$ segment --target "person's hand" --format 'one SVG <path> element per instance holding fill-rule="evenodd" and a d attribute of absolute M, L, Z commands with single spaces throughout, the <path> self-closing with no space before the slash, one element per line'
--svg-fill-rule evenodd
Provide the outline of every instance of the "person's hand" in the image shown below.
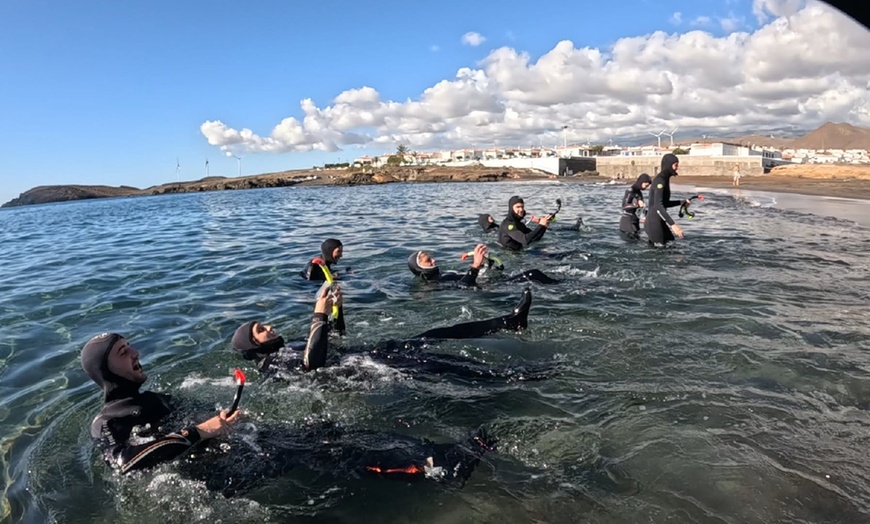
<path fill-rule="evenodd" d="M 324 313 L 326 314 L 331 313 L 331 309 L 333 305 L 341 306 L 342 302 L 340 287 L 337 284 L 332 286 L 323 286 L 321 293 L 316 302 L 314 313 Z"/>
<path fill-rule="evenodd" d="M 487 247 L 483 244 L 478 244 L 474 250 L 474 255 L 472 267 L 475 268 L 480 268 L 484 262 L 488 255 L 488 251 Z"/>
<path fill-rule="evenodd" d="M 547 227 L 549 223 L 549 222 L 552 218 L 552 215 L 548 214 L 538 220 L 538 224 L 542 226 Z"/>
<path fill-rule="evenodd" d="M 644 208 L 645 206 L 645 202 L 642 200 L 638 200 L 637 205 L 638 208 Z"/>
<path fill-rule="evenodd" d="M 688 207 L 691 205 L 691 200 L 687 199 L 683 201 L 683 206 Z"/>
<path fill-rule="evenodd" d="M 679 225 L 675 224 L 671 226 L 671 229 L 674 235 L 679 238 L 683 238 L 685 236 L 684 235 L 683 231 Z"/>
<path fill-rule="evenodd" d="M 241 410 L 238 410 L 231 415 L 227 416 L 228 410 L 222 410 L 219 414 L 197 425 L 196 427 L 200 435 L 203 440 L 226 435 L 231 431 L 232 427 L 240 417 Z"/>

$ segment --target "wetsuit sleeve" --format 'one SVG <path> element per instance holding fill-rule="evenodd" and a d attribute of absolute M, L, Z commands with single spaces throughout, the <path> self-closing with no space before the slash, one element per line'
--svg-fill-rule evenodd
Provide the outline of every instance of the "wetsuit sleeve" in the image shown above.
<path fill-rule="evenodd" d="M 164 462 L 174 459 L 190 449 L 202 439 L 196 427 L 192 426 L 183 430 L 160 437 L 155 440 L 146 443 L 134 445 L 126 444 L 110 444 L 113 439 L 101 438 L 101 444 L 103 446 L 105 459 L 115 467 L 123 474 L 133 471 L 152 467 Z"/>
<path fill-rule="evenodd" d="M 657 191 L 651 191 L 650 195 L 651 201 L 649 205 L 650 212 L 658 216 L 670 226 L 675 224 L 674 220 L 667 212 L 666 207 L 672 207 L 669 202 L 663 202 L 663 192 L 659 190 Z M 679 205 L 678 201 L 677 205 Z"/>
<path fill-rule="evenodd" d="M 529 244 L 542 238 L 548 227 L 539 225 L 537 228 L 527 233 L 524 233 L 516 229 L 507 232 L 508 236 L 513 240 L 519 243 L 523 246 L 528 246 Z"/>
<path fill-rule="evenodd" d="M 461 285 L 469 287 L 477 287 L 476 279 L 479 273 L 479 268 L 471 267 L 461 279 L 459 282 Z"/>
<path fill-rule="evenodd" d="M 309 333 L 308 342 L 303 355 L 303 365 L 306 371 L 312 371 L 325 365 L 328 348 L 328 339 L 329 329 L 328 316 L 323 313 L 315 313 L 313 317 Z"/>

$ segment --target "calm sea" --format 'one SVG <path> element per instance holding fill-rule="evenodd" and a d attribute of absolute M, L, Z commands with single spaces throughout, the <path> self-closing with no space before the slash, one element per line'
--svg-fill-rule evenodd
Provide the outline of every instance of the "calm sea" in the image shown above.
<path fill-rule="evenodd" d="M 867 522 L 870 518 L 870 229 L 853 221 L 779 209 L 765 198 L 712 194 L 696 206 L 697 217 L 681 221 L 687 237 L 666 251 L 624 241 L 617 233 L 622 186 L 549 182 L 272 189 L 85 201 L 0 211 L 0 426 L 4 494 L 1 520 L 15 522 L 495 522 Z M 79 351 L 86 340 L 102 331 L 120 331 L 139 348 L 150 377 L 146 387 L 182 398 L 201 419 L 233 399 L 232 368 L 242 365 L 250 378 L 242 402 L 250 415 L 222 452 L 258 460 L 247 441 L 266 425 L 301 432 L 316 421 L 450 442 L 483 425 L 500 439 L 498 451 L 487 455 L 462 490 L 427 481 L 416 483 L 374 480 L 311 485 L 294 478 L 265 479 L 244 495 L 227 498 L 188 474 L 190 463 L 209 463 L 209 454 L 120 479 L 105 467 L 90 444 L 86 428 L 101 406 L 101 395 L 80 369 Z M 440 344 L 429 350 L 469 360 L 469 365 L 520 370 L 509 379 L 473 380 L 452 375 L 434 376 L 396 368 L 364 354 L 347 354 L 332 368 L 265 381 L 228 347 L 236 325 L 255 317 L 271 321 L 288 340 L 305 338 L 317 286 L 302 280 L 298 273 L 331 235 L 345 243 L 348 345 L 405 337 L 429 328 L 504 314 L 515 304 L 523 286 L 483 276 L 481 290 L 435 289 L 413 282 L 405 261 L 413 249 L 430 249 L 444 270 L 467 268 L 458 256 L 483 240 L 503 259 L 509 273 L 536 267 L 563 282 L 552 286 L 532 285 L 534 301 L 528 332 Z M 476 213 L 489 212 L 501 220 L 511 194 L 522 194 L 531 213 L 546 214 L 562 198 L 561 218 L 533 251 L 506 255 L 476 226 Z M 550 369 L 546 380 L 523 380 L 522 369 Z M 585 221 L 580 231 L 571 227 L 578 215 Z"/>

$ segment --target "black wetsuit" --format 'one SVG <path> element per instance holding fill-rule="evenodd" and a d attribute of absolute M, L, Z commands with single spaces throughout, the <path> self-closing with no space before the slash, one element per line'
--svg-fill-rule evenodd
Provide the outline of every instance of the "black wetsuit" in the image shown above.
<path fill-rule="evenodd" d="M 417 251 L 411 254 L 408 259 L 408 266 L 412 273 L 428 282 L 449 283 L 457 283 L 460 287 L 479 288 L 477 279 L 481 269 L 473 266 L 464 273 L 453 272 L 441 273 L 439 266 L 421 267 L 416 260 L 421 252 Z M 532 269 L 506 278 L 502 282 L 534 282 L 542 284 L 557 284 L 559 280 L 551 278 L 538 269 Z M 491 271 L 495 263 L 489 258 L 486 262 Z"/>
<path fill-rule="evenodd" d="M 475 362 L 464 357 L 428 352 L 429 345 L 440 340 L 480 338 L 501 330 L 520 331 L 527 327 L 527 319 L 532 297 L 530 289 L 525 289 L 518 305 L 507 315 L 486 320 L 469 322 L 446 327 L 432 329 L 405 340 L 388 340 L 373 344 L 363 344 L 338 349 L 343 354 L 365 354 L 394 368 L 403 369 L 423 375 L 440 375 L 447 374 L 466 379 L 490 379 L 514 381 L 542 380 L 554 374 L 552 365 L 531 365 L 502 368 Z M 246 358 L 260 360 L 259 368 L 262 373 L 271 374 L 281 369 L 296 369 L 300 367 L 306 371 L 312 371 L 327 365 L 329 354 L 329 333 L 332 327 L 325 314 L 315 313 L 312 319 L 308 339 L 303 348 L 298 342 L 287 346 L 291 351 L 302 350 L 301 362 L 291 353 L 285 352 L 277 353 L 276 345 L 284 346 L 283 338 L 265 348 L 239 335 L 246 325 L 239 328 L 234 336 L 233 347 Z"/>
<path fill-rule="evenodd" d="M 635 183 L 626 190 L 622 202 L 622 212 L 620 220 L 620 231 L 633 238 L 637 238 L 640 229 L 637 211 L 643 208 L 638 204 L 644 201 L 642 183 L 651 183 L 651 178 L 645 173 L 640 175 Z"/>
<path fill-rule="evenodd" d="M 305 492 L 299 495 L 305 501 L 314 493 L 374 477 L 398 480 L 404 482 L 429 480 L 462 488 L 486 452 L 494 451 L 497 440 L 481 428 L 462 443 L 436 443 L 429 440 L 380 431 L 348 429 L 331 422 L 319 422 L 298 428 L 269 427 L 259 430 L 252 440 L 255 446 L 240 442 L 229 452 L 215 452 L 211 458 L 182 466 L 186 474 L 201 478 L 209 489 L 221 492 L 228 497 L 249 491 L 270 478 L 297 477 Z"/>
<path fill-rule="evenodd" d="M 523 218 L 515 214 L 513 210 L 513 205 L 524 201 L 519 196 L 513 196 L 509 201 L 509 207 L 508 214 L 499 227 L 499 244 L 510 250 L 518 251 L 532 243 L 542 238 L 547 229 L 547 226 L 538 225 L 533 231 L 523 223 Z"/>
<path fill-rule="evenodd" d="M 327 272 L 333 280 L 338 280 L 339 276 L 337 272 L 332 269 L 333 264 L 337 263 L 333 256 L 334 249 L 342 246 L 341 242 L 336 239 L 326 239 L 321 246 L 321 256 L 313 258 L 302 272 L 302 276 L 308 280 L 321 282 L 328 281 Z"/>
<path fill-rule="evenodd" d="M 493 221 L 489 221 L 490 215 L 488 214 L 478 214 L 478 222 L 481 227 L 486 234 L 494 230 L 497 230 L 499 226 Z"/>
<path fill-rule="evenodd" d="M 675 223 L 674 219 L 667 213 L 667 208 L 679 206 L 684 202 L 670 200 L 670 178 L 677 175 L 672 166 L 678 161 L 677 155 L 667 154 L 662 158 L 661 172 L 655 177 L 650 186 L 648 203 L 649 209 L 644 225 L 645 232 L 651 244 L 665 245 L 675 238 L 669 227 Z"/>
<path fill-rule="evenodd" d="M 120 335 L 109 333 L 96 337 L 87 343 L 82 352 L 82 367 L 95 382 L 104 389 L 104 406 L 90 425 L 90 434 L 101 451 L 105 462 L 122 473 L 152 467 L 162 462 L 171 460 L 188 451 L 202 439 L 195 425 L 174 431 L 164 431 L 162 425 L 172 411 L 169 396 L 152 392 L 139 392 L 140 386 L 109 371 L 108 366 L 108 353 L 114 343 L 121 339 Z"/>

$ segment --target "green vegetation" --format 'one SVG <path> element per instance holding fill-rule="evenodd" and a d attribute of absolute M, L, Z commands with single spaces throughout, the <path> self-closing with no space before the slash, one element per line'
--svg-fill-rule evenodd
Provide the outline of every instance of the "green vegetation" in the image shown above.
<path fill-rule="evenodd" d="M 689 154 L 689 150 L 687 149 L 683 149 L 678 147 L 673 150 L 673 154 L 678 155 L 685 155 Z"/>

